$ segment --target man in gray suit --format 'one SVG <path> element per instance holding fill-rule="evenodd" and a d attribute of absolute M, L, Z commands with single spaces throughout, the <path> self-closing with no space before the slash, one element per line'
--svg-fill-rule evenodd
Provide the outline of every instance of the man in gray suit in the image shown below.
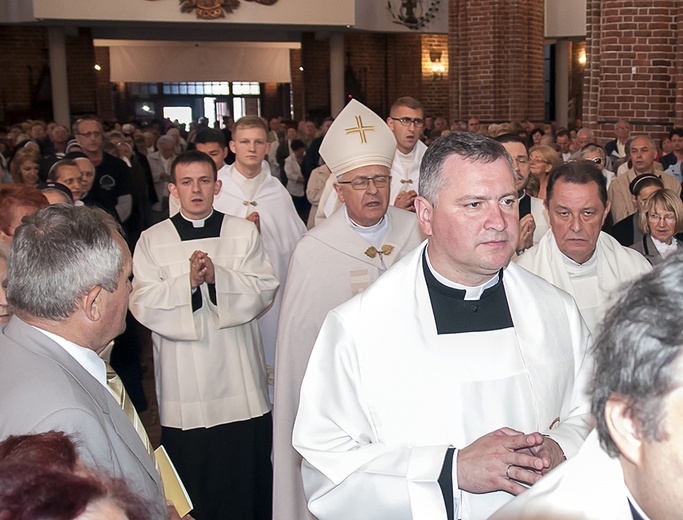
<path fill-rule="evenodd" d="M 7 300 L 16 313 L 0 333 L 0 440 L 12 435 L 58 430 L 71 434 L 77 439 L 80 459 L 87 465 L 125 480 L 131 490 L 150 501 L 154 508 L 153 519 L 166 519 L 167 515 L 161 480 L 151 457 L 132 423 L 107 387 L 107 368 L 98 355 L 113 338 L 123 332 L 130 288 L 131 256 L 114 219 L 100 210 L 61 204 L 47 207 L 26 218 L 15 234 L 8 265 Z"/>

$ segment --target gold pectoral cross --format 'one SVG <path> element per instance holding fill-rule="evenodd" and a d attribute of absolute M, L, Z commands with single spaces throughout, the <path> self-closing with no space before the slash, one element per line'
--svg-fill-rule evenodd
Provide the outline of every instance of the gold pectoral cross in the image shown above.
<path fill-rule="evenodd" d="M 362 122 L 361 116 L 355 116 L 356 123 L 356 127 L 353 127 L 345 129 L 347 135 L 354 133 L 358 133 L 360 137 L 361 144 L 367 143 L 367 141 L 365 133 L 368 132 L 375 131 L 374 126 L 364 126 Z"/>

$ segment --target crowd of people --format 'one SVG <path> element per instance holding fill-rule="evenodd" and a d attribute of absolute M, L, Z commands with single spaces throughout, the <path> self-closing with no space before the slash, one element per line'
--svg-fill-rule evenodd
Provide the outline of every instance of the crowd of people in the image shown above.
<path fill-rule="evenodd" d="M 161 440 L 193 504 L 192 519 L 317 519 L 650 518 L 674 518 L 678 512 L 680 351 L 683 346 L 682 189 L 683 129 L 674 128 L 664 139 L 633 133 L 627 120 L 614 123 L 614 139 L 601 145 L 579 119 L 571 130 L 529 121 L 482 124 L 477 117 L 452 122 L 427 115 L 417 98 L 400 97 L 384 118 L 354 99 L 335 117 L 320 121 L 246 116 L 211 128 L 203 122 L 189 128 L 166 121 L 107 123 L 91 115 L 77 119 L 71 127 L 29 120 L 0 133 L 0 326 L 0 518 L 179 518 L 174 502 L 166 502 L 156 454 L 137 413 L 146 407 L 139 360 L 140 342 L 151 332 Z"/>

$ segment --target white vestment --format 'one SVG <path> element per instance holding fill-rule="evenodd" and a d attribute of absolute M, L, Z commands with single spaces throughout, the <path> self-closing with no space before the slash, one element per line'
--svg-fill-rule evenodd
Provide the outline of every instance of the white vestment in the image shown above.
<path fill-rule="evenodd" d="M 600 446 L 597 431 L 593 430 L 575 457 L 559 466 L 533 486 L 498 511 L 490 520 L 631 520 L 632 518 L 627 498 L 628 494 L 621 465 L 618 458 L 611 458 Z"/>
<path fill-rule="evenodd" d="M 319 205 L 318 204 L 327 180 L 332 173 L 327 165 L 323 164 L 312 171 L 307 184 L 306 191 L 306 195 L 311 205 L 307 226 L 309 230 L 317 224 L 315 220 Z"/>
<path fill-rule="evenodd" d="M 319 204 L 315 216 L 315 225 L 317 226 L 339 209 L 343 204 L 339 199 L 335 190 L 334 189 L 334 185 L 336 181 L 336 175 L 331 174 L 327 179 L 323 188 L 322 193 L 319 199 Z"/>
<path fill-rule="evenodd" d="M 241 187 L 233 180 L 233 175 L 240 175 L 234 164 L 219 172 L 219 178 L 222 182 L 221 191 L 214 201 L 215 209 L 226 214 L 244 218 L 253 212 L 258 212 L 263 244 L 280 284 L 280 289 L 276 294 L 273 304 L 258 320 L 269 371 L 274 367 L 277 326 L 281 305 L 282 295 L 286 285 L 286 275 L 291 256 L 296 244 L 307 229 L 296 212 L 290 195 L 280 181 L 271 175 L 268 165 L 264 160 L 259 176 L 263 176 L 263 180 L 253 197 L 247 201 Z"/>
<path fill-rule="evenodd" d="M 535 229 L 533 235 L 533 244 L 536 245 L 550 228 L 549 217 L 543 200 L 535 197 L 530 197 L 531 213 L 534 219 L 535 225 Z"/>
<path fill-rule="evenodd" d="M 564 256 L 559 249 L 552 231 L 548 231 L 537 245 L 514 260 L 521 266 L 569 293 L 574 297 L 581 309 L 586 308 L 588 312 L 582 311 L 583 317 L 592 333 L 595 333 L 606 312 L 618 297 L 623 286 L 652 269 L 649 263 L 640 253 L 620 245 L 615 239 L 603 232 L 600 233 L 596 246 L 597 266 L 597 288 L 588 286 L 586 291 L 596 289 L 597 301 L 592 302 L 589 294 L 576 291 L 565 266 Z"/>
<path fill-rule="evenodd" d="M 396 149 L 391 169 L 391 174 L 392 178 L 390 195 L 391 205 L 394 205 L 396 197 L 400 192 L 413 190 L 418 193 L 418 185 L 421 161 L 428 147 L 423 142 L 418 140 L 412 151 L 407 156 L 412 160 L 410 169 L 405 168 L 404 163 L 400 156 L 406 156 Z"/>
<path fill-rule="evenodd" d="M 527 432 L 538 431 L 550 434 L 569 458 L 576 453 L 592 425 L 585 389 L 593 367 L 588 354 L 590 335 L 573 300 L 565 293 L 511 263 L 504 271 L 503 283 L 517 342 L 504 348 L 515 353 L 522 368 L 513 374 L 505 362 L 496 363 L 497 357 L 475 348 L 463 348 L 463 343 L 476 344 L 479 332 L 438 335 L 422 264 L 423 246 L 410 253 L 365 291 L 331 311 L 326 318 L 312 352 L 302 385 L 301 400 L 293 434 L 293 443 L 304 459 L 302 473 L 311 511 L 321 520 L 374 518 L 428 520 L 446 519 L 446 510 L 438 479 L 448 447 L 464 448 L 482 436 L 504 426 Z M 503 492 L 472 494 L 456 490 L 457 514 L 466 519 L 484 519 L 513 497 Z M 453 375 L 473 364 L 483 365 L 486 375 L 480 379 Z M 507 391 L 512 378 L 530 399 L 520 400 Z M 457 454 L 453 458 L 453 473 L 457 475 Z M 487 344 L 486 349 L 495 352 L 496 344 Z"/>
<path fill-rule="evenodd" d="M 309 517 L 301 478 L 301 458 L 292 446 L 292 431 L 299 401 L 300 386 L 313 345 L 327 312 L 368 287 L 385 271 L 411 250 L 419 245 L 422 239 L 415 214 L 389 206 L 387 213 L 388 227 L 382 244 L 394 246 L 390 254 L 372 257 L 365 253 L 371 245 L 350 227 L 344 211 L 337 212 L 319 226 L 306 233 L 295 248 L 288 274 L 288 284 L 283 297 L 283 309 L 279 320 L 275 380 L 274 441 L 274 520 L 304 519 Z"/>
<path fill-rule="evenodd" d="M 256 318 L 272 301 L 278 284 L 255 227 L 250 222 L 224 215 L 219 237 L 182 240 L 172 220 L 167 219 L 143 232 L 136 246 L 133 264 L 133 291 L 130 298 L 130 309 L 137 320 L 152 331 L 155 363 L 155 375 L 161 425 L 184 430 L 214 426 L 261 416 L 269 411 L 264 356 Z M 208 285 L 204 283 L 197 290 L 201 292 L 201 307 L 193 311 L 189 258 L 196 249 L 208 253 L 215 267 L 215 305 L 211 299 Z"/>

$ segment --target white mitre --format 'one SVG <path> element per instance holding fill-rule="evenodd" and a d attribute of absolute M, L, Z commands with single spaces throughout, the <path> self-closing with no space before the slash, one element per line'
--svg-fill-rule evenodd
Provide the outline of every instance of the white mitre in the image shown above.
<path fill-rule="evenodd" d="M 396 147 L 395 137 L 385 122 L 371 110 L 353 98 L 335 119 L 326 134 L 320 148 L 320 154 L 331 171 L 336 177 L 359 167 L 374 165 L 381 165 L 390 169 L 393 161 Z"/>

